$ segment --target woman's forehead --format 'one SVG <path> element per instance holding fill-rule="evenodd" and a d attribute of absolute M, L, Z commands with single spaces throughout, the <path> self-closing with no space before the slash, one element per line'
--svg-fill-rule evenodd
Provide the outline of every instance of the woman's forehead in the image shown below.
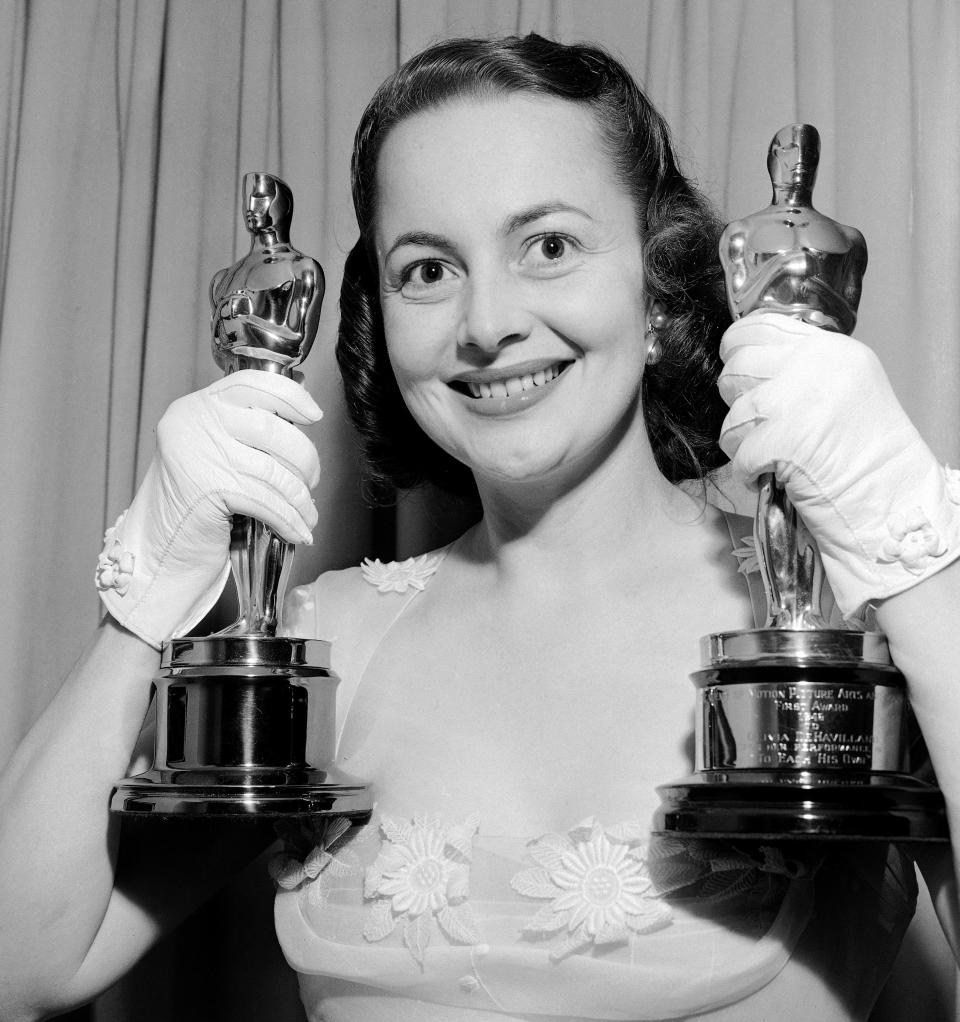
<path fill-rule="evenodd" d="M 390 131 L 381 148 L 377 168 L 377 229 L 388 233 L 403 222 L 425 218 L 440 218 L 469 211 L 477 215 L 510 216 L 510 210 L 549 201 L 589 207 L 601 218 L 611 206 L 621 207 L 626 197 L 605 148 L 592 111 L 586 105 L 525 93 L 452 100 L 403 120 Z"/>

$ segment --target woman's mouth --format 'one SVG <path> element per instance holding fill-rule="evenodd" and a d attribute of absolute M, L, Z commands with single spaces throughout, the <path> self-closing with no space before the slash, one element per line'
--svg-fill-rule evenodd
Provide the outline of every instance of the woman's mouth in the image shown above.
<path fill-rule="evenodd" d="M 534 371 L 495 379 L 475 381 L 471 380 L 454 380 L 451 385 L 455 388 L 475 399 L 505 398 L 542 387 L 558 377 L 572 362 L 557 362 Z"/>
<path fill-rule="evenodd" d="M 571 365 L 573 361 L 560 361 L 511 375 L 504 375 L 493 378 L 452 380 L 450 386 L 470 399 L 467 404 L 475 410 L 487 414 L 506 414 L 529 406 L 547 393 L 552 383 Z"/>

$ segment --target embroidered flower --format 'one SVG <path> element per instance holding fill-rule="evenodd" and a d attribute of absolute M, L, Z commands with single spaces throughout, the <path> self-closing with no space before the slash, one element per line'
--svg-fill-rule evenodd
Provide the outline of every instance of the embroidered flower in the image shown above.
<path fill-rule="evenodd" d="M 953 469 L 948 465 L 943 468 L 948 499 L 955 504 L 960 504 L 960 470 Z"/>
<path fill-rule="evenodd" d="M 401 562 L 395 561 L 383 563 L 378 559 L 372 561 L 368 558 L 362 562 L 361 569 L 364 580 L 376 587 L 379 592 L 384 593 L 393 592 L 404 593 L 411 587 L 419 591 L 424 589 L 427 581 L 436 571 L 441 559 L 439 555 L 424 554 L 416 558 L 411 557 Z"/>
<path fill-rule="evenodd" d="M 131 582 L 135 561 L 134 555 L 128 551 L 124 551 L 116 538 L 128 511 L 124 511 L 117 519 L 114 525 L 106 530 L 104 537 L 104 548 L 99 556 L 95 577 L 95 583 L 99 592 L 114 588 L 120 596 L 125 596 Z"/>
<path fill-rule="evenodd" d="M 754 536 L 747 536 L 740 539 L 741 546 L 734 549 L 732 553 L 739 561 L 738 572 L 744 575 L 760 571 L 760 565 Z"/>
<path fill-rule="evenodd" d="M 705 904 L 727 902 L 744 895 L 750 896 L 755 902 L 762 903 L 765 899 L 782 897 L 783 881 L 790 881 L 811 875 L 811 866 L 800 858 L 787 858 L 778 846 L 760 846 L 756 853 L 721 841 L 657 836 L 647 850 L 647 867 L 659 896 L 665 897 L 682 892 L 684 898 Z M 810 849 L 817 859 L 819 855 L 815 849 Z"/>
<path fill-rule="evenodd" d="M 434 919 L 449 941 L 473 945 L 481 939 L 471 909 L 467 902 L 473 837 L 479 826 L 478 816 L 472 815 L 462 823 L 445 829 L 438 818 L 417 814 L 411 824 L 397 822 L 386 816 L 381 818 L 380 828 L 384 841 L 377 859 L 366 871 L 363 897 L 374 902 L 363 932 L 365 939 L 372 942 L 385 939 L 403 919 L 403 941 L 421 967 L 432 933 Z"/>
<path fill-rule="evenodd" d="M 338 848 L 339 844 L 351 829 L 351 820 L 341 817 L 300 820 L 280 825 L 278 831 L 285 843 L 285 849 L 270 860 L 267 869 L 277 885 L 284 890 L 294 890 L 305 882 L 312 881 L 308 889 L 308 897 L 313 904 L 322 906 L 327 900 L 328 888 L 324 878 L 355 876 L 361 873 L 359 858 L 352 848 Z"/>
<path fill-rule="evenodd" d="M 595 818 L 589 818 L 566 834 L 547 834 L 528 846 L 530 856 L 537 865 L 518 872 L 511 881 L 512 887 L 524 896 L 551 900 L 550 904 L 542 907 L 524 928 L 523 933 L 536 940 L 563 933 L 563 941 L 549 955 L 555 962 L 585 947 L 631 941 L 636 936 L 668 925 L 671 920 L 671 908 L 658 898 L 647 872 L 641 825 L 631 822 L 604 829 Z"/>
<path fill-rule="evenodd" d="M 883 563 L 900 562 L 906 570 L 914 574 L 921 574 L 933 558 L 940 556 L 947 550 L 939 536 L 920 506 L 904 512 L 894 512 L 888 518 L 886 524 L 890 536 L 883 542 L 878 560 Z"/>

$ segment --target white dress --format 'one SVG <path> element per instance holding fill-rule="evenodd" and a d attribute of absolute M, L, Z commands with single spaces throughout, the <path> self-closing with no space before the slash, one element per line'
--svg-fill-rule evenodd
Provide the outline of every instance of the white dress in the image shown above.
<path fill-rule="evenodd" d="M 887 846 L 773 847 L 649 839 L 646 821 L 585 817 L 554 833 L 495 834 L 471 805 L 441 818 L 432 806 L 411 805 L 403 812 L 375 813 L 367 826 L 348 830 L 341 821 L 293 831 L 277 864 L 276 929 L 283 952 L 297 973 L 309 1022 L 465 1022 L 490 1018 L 561 1020 L 655 1020 L 700 1017 L 722 1022 L 779 1019 L 866 1019 L 891 967 L 915 903 L 913 865 Z M 389 684 L 375 651 L 443 565 L 444 550 L 409 562 L 330 573 L 291 594 L 286 631 L 334 639 L 334 667 L 343 680 L 338 696 L 338 736 L 360 687 Z"/>

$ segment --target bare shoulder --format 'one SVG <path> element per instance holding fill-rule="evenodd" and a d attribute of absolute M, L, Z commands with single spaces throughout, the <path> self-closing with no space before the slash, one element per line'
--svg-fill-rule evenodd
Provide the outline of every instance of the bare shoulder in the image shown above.
<path fill-rule="evenodd" d="M 449 548 L 445 547 L 403 560 L 383 562 L 378 559 L 364 559 L 358 566 L 325 572 L 311 583 L 297 587 L 287 595 L 284 613 L 284 633 L 291 635 L 320 638 L 332 641 L 348 638 L 358 627 L 368 632 L 382 616 L 387 621 L 411 596 L 427 587 Z"/>
<path fill-rule="evenodd" d="M 371 603 L 374 592 L 363 580 L 361 566 L 324 572 L 312 582 L 294 588 L 287 594 L 284 610 L 284 633 L 307 638 L 320 638 L 333 641 L 339 638 L 345 627 L 363 613 L 365 604 Z"/>

